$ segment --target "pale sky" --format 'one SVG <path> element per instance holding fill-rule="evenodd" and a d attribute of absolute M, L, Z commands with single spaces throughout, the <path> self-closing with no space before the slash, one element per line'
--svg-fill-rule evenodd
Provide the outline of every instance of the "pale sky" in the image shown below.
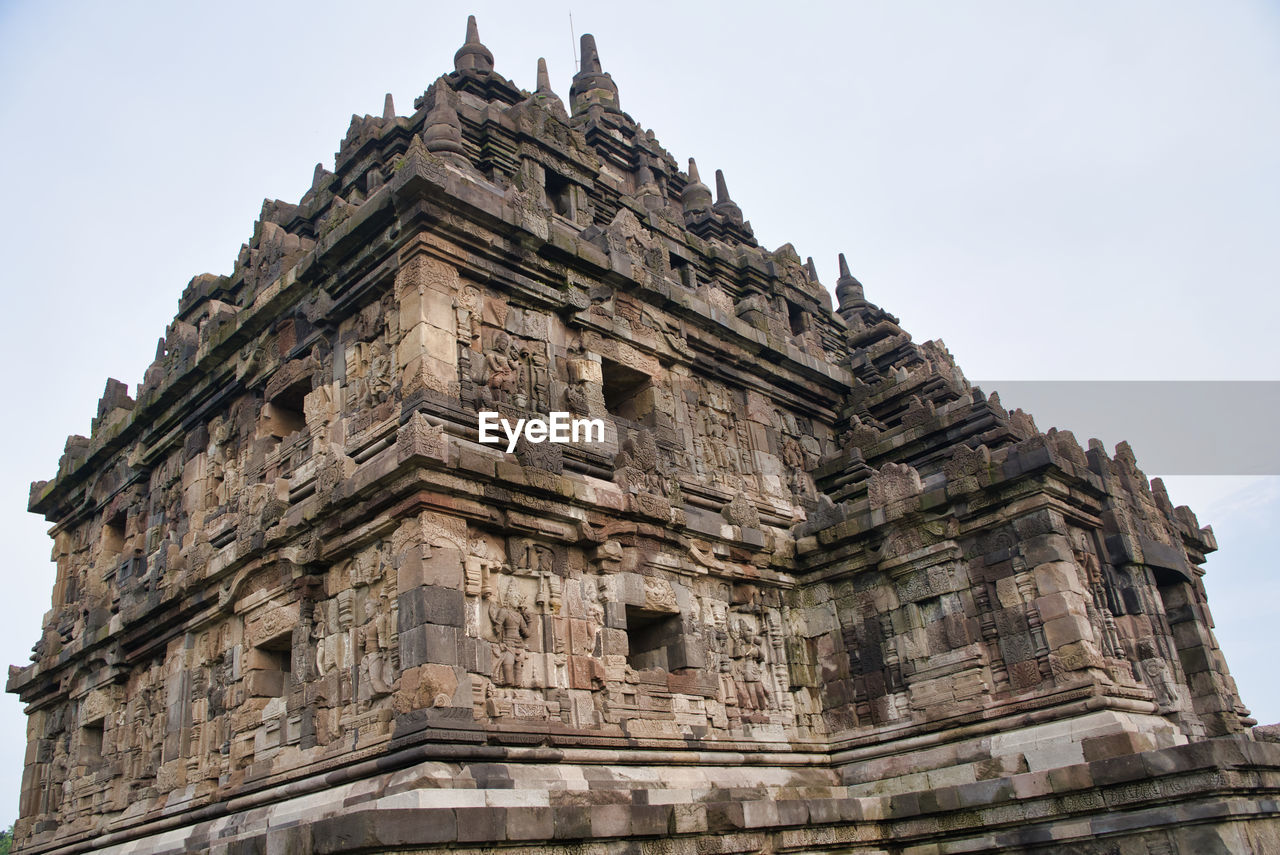
<path fill-rule="evenodd" d="M 836 253 L 844 251 L 871 299 L 899 316 L 918 342 L 942 336 L 969 377 L 990 380 L 1280 380 L 1275 324 L 1280 300 L 1280 5 L 1261 2 L 900 2 L 831 4 L 669 3 L 587 6 L 523 3 L 222 3 L 198 10 L 185 4 L 0 2 L 0 139 L 8 201 L 0 210 L 0 250 L 5 260 L 0 345 L 10 370 L 7 413 L 0 427 L 0 522 L 10 553 L 0 654 L 25 665 L 49 602 L 53 576 L 46 522 L 25 512 L 29 481 L 52 477 L 67 434 L 85 434 L 108 375 L 136 387 L 190 277 L 201 272 L 229 273 L 265 197 L 298 201 L 320 160 L 329 167 L 353 112 L 381 114 L 384 92 L 393 92 L 400 115 L 451 63 L 471 11 L 502 75 L 532 89 L 537 57 L 546 56 L 556 91 L 567 101 L 576 33 L 593 32 L 623 106 L 679 160 L 694 155 L 705 175 L 723 168 L 730 190 L 767 248 L 791 241 L 833 287 Z M 1270 536 L 1280 513 L 1280 477 L 1166 478 L 1174 504 L 1187 503 L 1216 531 L 1222 549 L 1205 565 L 1217 633 L 1248 706 L 1263 724 L 1280 720 L 1280 696 L 1268 666 L 1278 591 Z M 0 827 L 15 819 L 26 732 L 18 700 L 0 697 Z M 1188 400 L 1186 419 L 1214 424 L 1224 444 L 1237 428 L 1230 412 L 1205 412 Z M 1064 422 L 1084 440 L 1090 425 Z"/>

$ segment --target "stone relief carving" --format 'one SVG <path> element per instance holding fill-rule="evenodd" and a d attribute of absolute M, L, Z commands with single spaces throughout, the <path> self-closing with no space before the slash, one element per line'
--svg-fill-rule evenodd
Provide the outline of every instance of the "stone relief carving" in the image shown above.
<path fill-rule="evenodd" d="M 494 665 L 493 669 L 495 684 L 516 687 L 523 685 L 524 669 L 528 649 L 527 640 L 531 631 L 531 624 L 527 605 L 522 596 L 516 592 L 514 585 L 509 585 L 496 603 L 492 598 L 487 602 L 486 611 L 495 641 Z"/>

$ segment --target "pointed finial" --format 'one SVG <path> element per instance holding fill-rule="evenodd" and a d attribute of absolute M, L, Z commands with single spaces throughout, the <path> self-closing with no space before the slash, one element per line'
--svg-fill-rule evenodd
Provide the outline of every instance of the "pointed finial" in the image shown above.
<path fill-rule="evenodd" d="M 835 288 L 838 305 L 841 312 L 852 309 L 858 304 L 865 302 L 864 290 L 860 282 L 852 276 L 844 254 L 840 253 L 838 258 L 839 268 L 839 276 Z"/>
<path fill-rule="evenodd" d="M 456 71 L 460 73 L 470 72 L 492 72 L 494 67 L 494 59 L 492 53 L 480 41 L 478 33 L 478 26 L 474 15 L 468 16 L 466 40 L 464 44 L 456 53 L 454 58 Z"/>
<path fill-rule="evenodd" d="M 386 93 L 384 102 L 383 121 L 394 121 L 396 115 L 392 93 Z"/>
<path fill-rule="evenodd" d="M 610 75 L 603 72 L 593 34 L 582 34 L 580 41 L 580 69 L 574 76 L 570 91 L 572 109 L 575 116 L 582 113 L 593 105 L 599 105 L 609 112 L 620 112 L 618 91 Z"/>
<path fill-rule="evenodd" d="M 539 58 L 537 68 L 537 85 L 531 99 L 535 103 L 549 110 L 562 120 L 568 120 L 563 103 L 556 93 L 552 90 L 545 58 Z"/>
<path fill-rule="evenodd" d="M 809 256 L 806 261 L 805 268 L 810 281 L 817 283 L 819 280 L 815 264 L 813 257 Z"/>
<path fill-rule="evenodd" d="M 689 179 L 682 190 L 681 203 L 686 214 L 690 214 L 710 209 L 712 205 L 712 197 L 710 189 L 701 182 L 695 160 L 691 157 L 688 162 Z"/>
<path fill-rule="evenodd" d="M 537 64 L 537 77 L 536 94 L 550 94 L 552 93 L 547 66 L 545 58 L 539 57 Z"/>
<path fill-rule="evenodd" d="M 716 201 L 713 207 L 714 212 L 738 224 L 742 224 L 743 218 L 741 209 L 730 197 L 722 170 L 717 169 L 715 174 L 716 186 Z"/>
<path fill-rule="evenodd" d="M 647 210 L 656 210 L 666 205 L 666 201 L 663 196 L 662 190 L 657 181 L 652 170 L 647 163 L 642 162 L 637 171 L 637 189 L 635 195 L 641 202 Z"/>
<path fill-rule="evenodd" d="M 319 189 L 328 174 L 322 162 L 317 162 L 313 175 L 313 180 L 312 189 Z"/>
<path fill-rule="evenodd" d="M 597 73 L 603 72 L 593 34 L 584 34 L 581 38 L 581 48 L 580 52 L 581 58 L 581 69 L 588 72 Z"/>
<path fill-rule="evenodd" d="M 451 90 L 443 83 L 443 78 L 436 81 L 432 86 L 432 106 L 426 117 L 423 137 L 426 149 L 430 152 L 438 154 L 466 155 L 462 143 L 460 121 L 451 101 Z"/>

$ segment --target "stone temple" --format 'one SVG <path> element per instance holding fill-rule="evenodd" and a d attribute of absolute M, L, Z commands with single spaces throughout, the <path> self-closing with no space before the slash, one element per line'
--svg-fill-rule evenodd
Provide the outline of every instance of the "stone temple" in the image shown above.
<path fill-rule="evenodd" d="M 453 65 L 403 114 L 354 116 L 335 160 L 296 203 L 268 200 L 230 275 L 192 279 L 135 395 L 109 379 L 88 437 L 71 436 L 52 480 L 33 484 L 29 508 L 51 522 L 57 581 L 31 663 L 8 674 L 30 717 L 16 851 L 153 853 L 474 852 L 1222 853 L 1280 851 L 1280 747 L 1255 733 L 1212 633 L 1200 568 L 1215 538 L 1138 469 L 1130 448 L 1085 447 L 969 384 L 941 342 L 916 343 L 840 263 L 836 305 L 792 245 L 763 249 L 718 171 L 712 189 L 620 108 L 619 91 L 587 35 L 566 105 L 540 65 L 532 93 L 500 76 L 471 19 Z M 559 413 L 603 423 L 603 440 L 480 442 L 480 412 L 515 421 Z"/>

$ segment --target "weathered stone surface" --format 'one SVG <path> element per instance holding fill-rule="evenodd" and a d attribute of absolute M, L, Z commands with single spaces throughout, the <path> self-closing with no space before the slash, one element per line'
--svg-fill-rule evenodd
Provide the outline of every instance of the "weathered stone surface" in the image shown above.
<path fill-rule="evenodd" d="M 531 95 L 500 76 L 472 18 L 452 73 L 433 82 L 409 116 L 356 117 L 336 159 L 296 205 L 271 201 L 231 276 L 193 278 L 135 400 L 109 380 L 88 437 L 70 437 L 52 480 L 32 485 L 30 508 L 54 523 L 54 600 L 29 666 L 10 669 L 9 689 L 31 706 L 17 843 L 26 852 L 526 851 L 540 845 L 585 852 L 680 834 L 681 851 L 1086 851 L 1102 833 L 1124 853 L 1274 850 L 1280 766 L 1272 729 L 1254 729 L 1214 639 L 1201 576 L 1214 537 L 1142 474 L 1129 447 L 1088 449 L 971 388 L 941 342 L 914 343 L 841 263 L 837 309 L 793 247 L 761 249 L 719 171 L 715 194 L 627 116 L 590 36 L 565 110 L 543 70 Z M 561 411 L 603 428 L 561 443 L 532 427 L 510 444 L 478 441 L 481 411 L 524 426 Z"/>

